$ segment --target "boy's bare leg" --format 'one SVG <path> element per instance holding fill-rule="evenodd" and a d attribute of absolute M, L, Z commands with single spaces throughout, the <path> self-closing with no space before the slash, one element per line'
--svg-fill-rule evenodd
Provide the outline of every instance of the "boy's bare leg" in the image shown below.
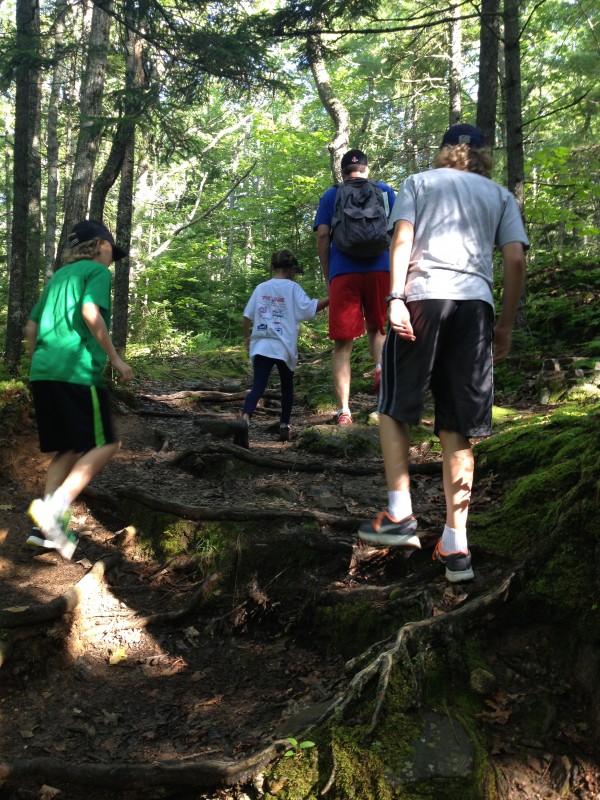
<path fill-rule="evenodd" d="M 409 436 L 408 425 L 400 423 L 388 415 L 380 414 L 379 421 L 379 432 L 385 470 L 387 491 L 410 491 L 409 465 Z"/>
<path fill-rule="evenodd" d="M 473 481 L 474 465 L 474 458 L 469 439 L 456 432 L 440 430 L 439 436 L 443 452 L 443 479 L 446 504 L 446 525 L 450 528 L 462 531 L 466 530 Z"/>
<path fill-rule="evenodd" d="M 45 496 L 53 494 L 66 478 L 81 455 L 71 450 L 57 452 L 54 456 L 47 470 L 45 485 Z"/>
<path fill-rule="evenodd" d="M 76 460 L 68 474 L 60 485 L 61 492 L 70 504 L 74 501 L 77 497 L 96 475 L 101 471 L 120 448 L 120 441 L 94 448 L 83 454 L 76 454 Z"/>

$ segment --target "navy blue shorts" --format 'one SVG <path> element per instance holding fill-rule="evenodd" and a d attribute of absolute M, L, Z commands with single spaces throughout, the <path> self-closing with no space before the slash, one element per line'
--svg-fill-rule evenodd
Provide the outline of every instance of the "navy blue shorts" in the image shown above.
<path fill-rule="evenodd" d="M 468 438 L 490 436 L 491 430 L 493 394 L 493 372 L 492 351 L 494 311 L 489 303 L 478 300 L 422 300 L 407 303 L 416 340 L 411 342 L 402 339 L 390 329 L 387 334 L 382 353 L 382 374 L 378 410 L 400 422 L 416 426 L 420 421 L 427 392 L 430 388 L 435 401 L 435 433 L 444 430 L 459 433 Z"/>
<path fill-rule="evenodd" d="M 108 393 L 105 388 L 57 381 L 31 381 L 30 386 L 34 404 L 41 452 L 56 452 L 73 451 L 77 453 L 86 452 L 93 448 L 116 442 L 111 417 Z"/>

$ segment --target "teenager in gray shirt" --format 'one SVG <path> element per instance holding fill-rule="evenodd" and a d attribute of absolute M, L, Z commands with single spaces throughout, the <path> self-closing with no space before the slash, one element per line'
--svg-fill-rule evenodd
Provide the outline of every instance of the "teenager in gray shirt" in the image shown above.
<path fill-rule="evenodd" d="M 490 435 L 493 392 L 492 362 L 503 358 L 510 352 L 512 329 L 523 283 L 525 268 L 524 252 L 529 244 L 515 199 L 509 192 L 490 180 L 491 157 L 480 130 L 464 123 L 451 127 L 444 135 L 434 170 L 411 176 L 402 185 L 389 220 L 393 228 L 390 256 L 389 328 L 382 355 L 382 382 L 379 402 L 380 434 L 388 492 L 388 506 L 375 520 L 360 525 L 358 534 L 365 543 L 420 548 L 410 494 L 408 425 L 419 423 L 426 393 L 430 387 L 435 398 L 435 432 L 440 437 L 443 453 L 443 479 L 446 504 L 446 524 L 433 556 L 446 567 L 446 578 L 452 582 L 474 578 L 467 538 L 467 520 L 475 465 L 470 439 Z M 504 272 L 503 308 L 494 326 L 492 259 L 494 247 L 501 249 Z"/>

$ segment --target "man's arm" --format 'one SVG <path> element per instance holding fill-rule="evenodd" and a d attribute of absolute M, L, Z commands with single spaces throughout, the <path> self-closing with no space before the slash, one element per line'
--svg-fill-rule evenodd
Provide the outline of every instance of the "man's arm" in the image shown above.
<path fill-rule="evenodd" d="M 326 283 L 329 283 L 329 266 L 330 244 L 330 226 L 328 225 L 322 224 L 317 226 L 317 250 L 318 256 Z"/>
<path fill-rule="evenodd" d="M 118 371 L 122 380 L 127 381 L 132 379 L 133 375 L 132 369 L 119 357 L 113 344 L 107 329 L 105 321 L 100 312 L 100 308 L 94 303 L 88 302 L 83 304 L 82 309 L 82 316 L 88 328 L 100 346 L 105 352 L 114 368 Z"/>
<path fill-rule="evenodd" d="M 526 264 L 522 242 L 510 242 L 502 247 L 503 271 L 503 285 L 502 308 L 494 329 L 494 362 L 500 361 L 510 353 L 512 339 L 512 331 L 523 287 Z"/>
<path fill-rule="evenodd" d="M 399 220 L 395 225 L 390 246 L 390 293 L 404 293 L 414 238 L 414 226 L 406 220 Z M 389 318 L 391 327 L 400 337 L 411 341 L 415 340 L 408 310 L 404 300 L 390 300 L 389 309 Z"/>

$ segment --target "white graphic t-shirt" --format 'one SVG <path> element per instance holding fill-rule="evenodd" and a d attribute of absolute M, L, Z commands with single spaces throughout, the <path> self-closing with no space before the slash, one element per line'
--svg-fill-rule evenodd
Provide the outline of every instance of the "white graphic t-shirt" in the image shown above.
<path fill-rule="evenodd" d="M 315 317 L 318 300 L 310 298 L 296 282 L 288 279 L 273 278 L 257 286 L 244 310 L 244 316 L 253 322 L 249 353 L 252 360 L 256 354 L 285 361 L 290 370 L 294 371 L 298 357 L 297 345 L 300 323 Z"/>

